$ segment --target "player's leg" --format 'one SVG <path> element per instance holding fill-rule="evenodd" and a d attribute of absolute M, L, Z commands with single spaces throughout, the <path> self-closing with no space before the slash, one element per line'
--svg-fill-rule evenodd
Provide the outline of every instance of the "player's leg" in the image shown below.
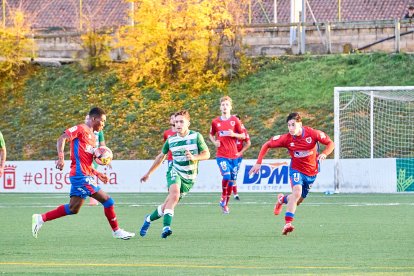
<path fill-rule="evenodd" d="M 104 213 L 112 229 L 112 234 L 114 238 L 122 239 L 126 240 L 131 238 L 135 236 L 135 233 L 128 232 L 124 230 L 119 227 L 117 217 L 114 206 L 115 202 L 112 198 L 97 186 L 93 188 L 97 189 L 91 196 L 101 203 L 103 205 L 104 209 Z"/>
<path fill-rule="evenodd" d="M 231 197 L 231 194 L 233 190 L 233 185 L 235 185 L 237 178 L 238 171 L 239 167 L 239 160 L 238 158 L 236 159 L 228 159 L 228 167 L 230 171 L 231 175 L 229 176 L 231 177 L 229 182 L 228 185 L 226 199 L 226 206 L 228 206 L 229 201 Z"/>
<path fill-rule="evenodd" d="M 90 206 L 94 206 L 99 205 L 99 203 L 96 199 L 91 196 L 90 198 L 89 196 L 89 204 Z M 96 160 L 93 160 L 93 164 L 92 164 L 94 169 L 97 170 L 99 165 L 94 161 Z"/>
<path fill-rule="evenodd" d="M 169 193 L 167 197 L 167 199 L 163 207 L 163 211 L 164 215 L 163 220 L 163 227 L 161 236 L 162 238 L 166 238 L 170 235 L 172 234 L 171 225 L 174 214 L 174 209 L 178 202 L 180 197 L 180 183 L 176 183 L 169 186 Z"/>
<path fill-rule="evenodd" d="M 302 194 L 303 174 L 295 170 L 290 170 L 290 179 L 292 187 L 292 192 L 287 198 L 287 206 L 285 216 L 285 225 L 282 231 L 282 235 L 286 235 L 294 230 L 292 223 L 294 219 L 297 203 Z"/>
<path fill-rule="evenodd" d="M 225 158 L 217 158 L 216 160 L 223 178 L 222 181 L 222 193 L 220 201 L 220 207 L 221 207 L 224 214 L 228 214 L 228 207 L 226 203 L 228 194 L 228 189 L 229 183 L 231 180 L 231 173 L 230 168 L 229 159 Z"/>
<path fill-rule="evenodd" d="M 235 200 L 240 200 L 240 198 L 238 194 L 237 182 L 235 179 L 233 182 L 232 190 L 234 197 Z M 239 171 L 241 165 L 242 159 L 241 157 L 237 159 L 237 171 Z"/>
<path fill-rule="evenodd" d="M 70 177 L 71 186 L 70 197 L 70 202 L 67 204 L 61 205 L 54 209 L 42 214 L 32 214 L 32 233 L 33 237 L 38 238 L 38 233 L 40 229 L 45 222 L 57 219 L 61 217 L 78 213 L 87 195 L 88 191 L 84 191 L 78 188 L 83 186 L 85 182 L 85 178 Z"/>

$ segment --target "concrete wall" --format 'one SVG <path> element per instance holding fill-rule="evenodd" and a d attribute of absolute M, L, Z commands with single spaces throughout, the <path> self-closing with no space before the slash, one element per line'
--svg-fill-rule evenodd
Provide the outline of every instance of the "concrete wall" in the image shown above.
<path fill-rule="evenodd" d="M 399 32 L 402 34 L 408 31 L 414 30 L 414 23 L 408 21 L 398 22 L 393 21 L 386 21 L 360 22 L 326 23 L 318 25 L 319 29 L 314 25 L 308 25 L 305 27 L 306 31 L 305 49 L 304 53 L 315 54 L 338 53 L 346 53 L 354 49 L 357 49 L 379 40 L 394 36 L 396 30 L 400 25 Z M 269 24 L 267 25 L 246 27 L 243 41 L 247 46 L 247 52 L 249 56 L 276 56 L 290 54 L 297 54 L 301 53 L 299 45 L 301 37 L 298 32 L 291 46 L 290 43 L 290 30 L 292 26 L 284 24 Z M 39 33 L 35 35 L 35 39 L 37 46 L 36 52 L 38 58 L 60 58 L 75 59 L 81 57 L 84 53 L 79 41 L 79 34 L 75 32 L 68 32 L 66 33 L 58 32 L 54 33 L 43 34 Z M 394 38 L 360 51 L 361 52 L 378 52 L 378 51 L 390 53 L 397 51 L 395 39 Z M 414 52 L 414 33 L 400 36 L 399 45 L 401 52 Z M 119 50 L 114 49 L 111 53 L 111 57 L 115 60 L 123 57 Z"/>

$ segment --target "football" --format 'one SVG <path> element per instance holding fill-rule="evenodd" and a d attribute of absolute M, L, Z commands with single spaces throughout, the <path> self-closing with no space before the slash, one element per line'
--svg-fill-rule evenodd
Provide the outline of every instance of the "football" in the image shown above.
<path fill-rule="evenodd" d="M 107 147 L 103 146 L 99 146 L 101 147 L 95 148 L 94 153 L 94 159 L 97 164 L 105 166 L 106 165 L 110 164 L 113 158 L 113 154 L 111 150 Z"/>

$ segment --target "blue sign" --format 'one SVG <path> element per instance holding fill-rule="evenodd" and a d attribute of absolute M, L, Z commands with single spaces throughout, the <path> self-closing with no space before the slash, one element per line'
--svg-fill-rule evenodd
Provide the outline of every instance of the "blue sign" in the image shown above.
<path fill-rule="evenodd" d="M 282 166 L 276 167 L 265 164 L 261 165 L 260 173 L 256 174 L 249 175 L 249 172 L 253 166 L 251 165 L 246 165 L 244 170 L 243 183 L 244 185 L 257 184 L 261 184 L 262 180 L 268 182 L 265 184 L 276 184 L 274 185 L 288 184 L 289 178 L 289 166 Z"/>

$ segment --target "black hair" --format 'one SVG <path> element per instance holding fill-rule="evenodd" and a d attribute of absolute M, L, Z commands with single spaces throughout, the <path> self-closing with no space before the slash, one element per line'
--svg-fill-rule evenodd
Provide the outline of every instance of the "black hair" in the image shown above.
<path fill-rule="evenodd" d="M 297 122 L 301 122 L 302 120 L 302 118 L 299 113 L 295 112 L 291 113 L 290 113 L 287 118 L 286 122 L 288 122 L 293 119 L 294 120 Z"/>
<path fill-rule="evenodd" d="M 89 112 L 89 116 L 92 117 L 101 117 L 101 116 L 106 114 L 106 112 L 101 108 L 97 107 L 93 107 Z"/>

